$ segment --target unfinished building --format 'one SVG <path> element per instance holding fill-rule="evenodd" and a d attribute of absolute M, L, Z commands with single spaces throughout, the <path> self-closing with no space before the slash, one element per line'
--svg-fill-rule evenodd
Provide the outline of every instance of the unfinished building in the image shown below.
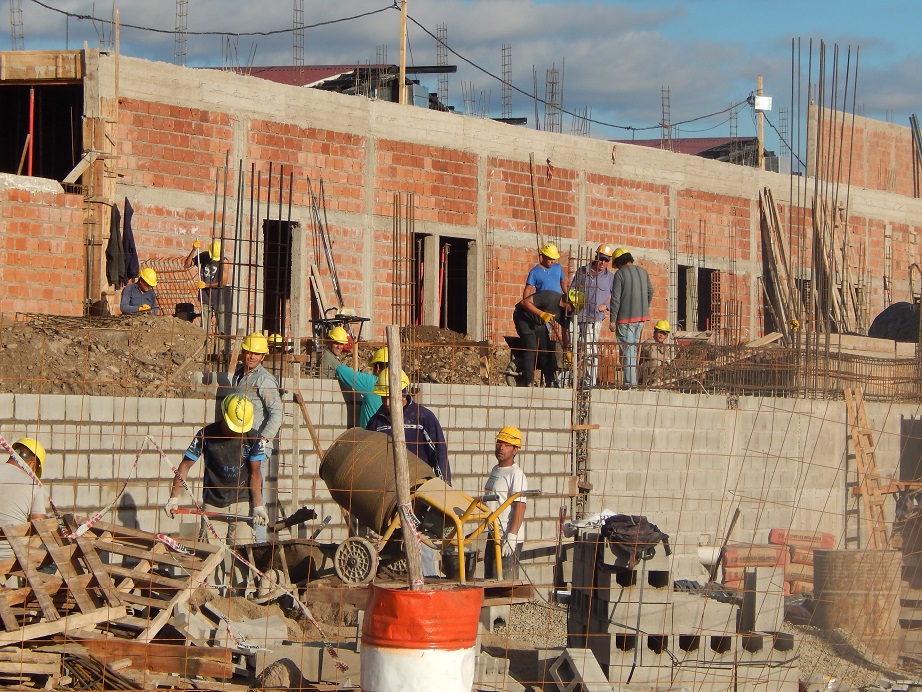
<path fill-rule="evenodd" d="M 477 362 L 500 350 L 526 275 L 544 241 L 557 243 L 568 277 L 600 242 L 628 248 L 654 279 L 653 313 L 688 332 L 711 333 L 674 376 L 655 390 L 619 391 L 615 344 L 605 333 L 599 387 L 588 393 L 571 389 L 509 388 L 478 374 L 467 382 L 434 375 L 424 365 L 408 368 L 424 403 L 438 414 L 446 430 L 456 487 L 477 495 L 490 468 L 494 433 L 506 423 L 525 430 L 524 464 L 541 496 L 529 501 L 525 568 L 541 592 L 570 583 L 582 613 L 569 624 L 569 647 L 593 650 L 609 683 L 711 689 L 787 689 L 799 680 L 776 621 L 778 599 L 795 584 L 812 583 L 813 573 L 789 559 L 796 548 L 854 552 L 849 574 L 896 565 L 880 583 L 889 629 L 855 632 L 874 655 L 919 659 L 920 589 L 889 544 L 896 508 L 889 490 L 907 490 L 922 477 L 919 358 L 915 345 L 863 338 L 873 317 L 893 302 L 917 300 L 910 267 L 917 259 L 922 211 L 911 129 L 860 118 L 844 129 L 840 114 L 813 108 L 809 118 L 816 142 L 835 143 L 835 152 L 812 149 L 803 180 L 665 151 L 511 127 L 500 123 L 270 82 L 226 71 L 190 69 L 91 51 L 0 53 L 0 91 L 4 98 L 0 188 L 3 270 L 0 309 L 7 317 L 115 315 L 119 289 L 107 279 L 106 245 L 128 207 L 139 260 L 164 268 L 188 255 L 194 240 L 222 239 L 234 264 L 233 335 L 262 330 L 292 340 L 294 353 L 276 359 L 286 396 L 286 416 L 269 479 L 272 517 L 306 504 L 336 518 L 326 530 L 339 541 L 348 535 L 338 507 L 317 475 L 318 456 L 348 425 L 352 414 L 337 383 L 306 375 L 309 345 L 330 309 L 364 317 L 361 340 L 380 345 L 386 324 L 441 327 L 465 336 Z M 87 376 L 78 388 L 44 390 L 11 383 L 0 396 L 0 419 L 9 431 L 53 440 L 46 475 L 56 504 L 88 517 L 119 499 L 125 473 L 150 437 L 177 459 L 198 427 L 214 419 L 212 363 L 190 357 L 163 374 L 187 396 L 90 394 Z M 725 608 L 708 620 L 708 646 L 692 645 L 688 617 L 678 628 L 674 598 L 648 582 L 648 593 L 663 597 L 644 617 L 644 638 L 612 628 L 606 607 L 637 582 L 619 584 L 587 545 L 597 545 L 589 529 L 559 546 L 561 506 L 576 520 L 607 510 L 648 516 L 673 539 L 666 579 L 709 577 L 699 558 L 726 538 L 767 552 L 744 551 L 725 580 L 755 579 L 771 605 L 742 632 Z M 180 525 L 160 512 L 170 482 L 160 457 L 143 455 L 128 489 L 132 525 L 156 533 L 178 533 Z M 726 671 L 745 658 L 776 663 L 753 674 L 695 680 L 702 670 Z M 809 535 L 805 544 L 769 542 L 774 529 Z M 64 323 L 51 321 L 39 338 L 44 345 Z M 76 332 L 99 328 L 77 320 L 66 324 Z M 624 595 L 626 604 L 643 602 L 643 590 Z M 50 380 L 40 368 L 29 381 Z M 647 630 L 655 611 L 664 621 Z"/>

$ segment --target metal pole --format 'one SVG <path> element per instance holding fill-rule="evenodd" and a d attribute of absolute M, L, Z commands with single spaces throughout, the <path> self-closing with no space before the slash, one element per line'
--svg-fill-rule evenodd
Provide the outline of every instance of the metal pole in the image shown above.
<path fill-rule="evenodd" d="M 406 81 L 406 54 L 407 32 L 407 0 L 401 0 L 400 48 L 399 55 L 399 69 L 398 102 L 403 105 L 407 104 Z"/>

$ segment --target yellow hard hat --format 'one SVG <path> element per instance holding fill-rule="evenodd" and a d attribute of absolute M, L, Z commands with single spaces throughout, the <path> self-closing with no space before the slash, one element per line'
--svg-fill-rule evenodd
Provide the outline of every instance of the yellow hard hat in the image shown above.
<path fill-rule="evenodd" d="M 327 337 L 332 341 L 339 344 L 345 345 L 350 343 L 350 338 L 348 332 L 341 326 L 336 326 L 328 332 Z"/>
<path fill-rule="evenodd" d="M 35 473 L 41 479 L 46 456 L 46 452 L 43 446 L 34 438 L 21 438 L 11 445 L 17 453 L 23 456 L 23 450 L 29 450 L 27 456 L 34 456 L 37 461 Z M 23 461 L 29 461 L 25 457 Z M 18 447 L 21 449 L 16 449 Z"/>
<path fill-rule="evenodd" d="M 157 285 L 157 276 L 155 271 L 152 268 L 146 267 L 141 269 L 139 273 L 139 278 L 152 288 Z"/>
<path fill-rule="evenodd" d="M 547 257 L 554 260 L 559 260 L 560 254 L 557 247 L 552 243 L 547 243 L 539 249 L 539 254 Z"/>
<path fill-rule="evenodd" d="M 268 341 L 265 335 L 258 332 L 254 332 L 245 338 L 242 345 L 242 349 L 249 352 L 259 354 L 266 354 L 269 352 Z"/>
<path fill-rule="evenodd" d="M 381 396 L 390 396 L 389 381 L 389 371 L 386 369 L 379 374 L 377 382 L 373 390 L 374 394 Z M 409 378 L 405 372 L 401 369 L 401 390 L 404 391 L 408 388 L 410 383 Z"/>
<path fill-rule="evenodd" d="M 618 247 L 614 252 L 613 255 L 613 259 L 616 259 L 629 252 L 628 250 L 622 247 Z"/>
<path fill-rule="evenodd" d="M 499 432 L 496 437 L 496 441 L 506 443 L 518 447 L 522 447 L 522 433 L 518 428 L 511 426 L 504 426 Z"/>
<path fill-rule="evenodd" d="M 585 304 L 585 293 L 577 289 L 568 289 L 567 298 L 576 311 L 581 311 Z"/>
<path fill-rule="evenodd" d="M 229 429 L 237 433 L 245 433 L 250 431 L 253 427 L 254 409 L 252 402 L 244 396 L 238 395 L 230 395 L 225 397 L 222 403 L 222 411 L 224 419 Z"/>
<path fill-rule="evenodd" d="M 269 344 L 273 347 L 277 348 L 281 348 L 283 344 L 283 338 L 281 334 L 277 333 L 269 334 L 268 340 Z"/>
<path fill-rule="evenodd" d="M 382 347 L 376 351 L 368 363 L 369 367 L 379 363 L 384 364 L 388 363 L 388 347 Z"/>
<path fill-rule="evenodd" d="M 671 333 L 671 326 L 669 322 L 665 319 L 661 319 L 655 323 L 654 328 L 655 330 L 667 333 Z"/>
<path fill-rule="evenodd" d="M 601 244 L 597 250 L 597 254 L 604 255 L 608 257 L 612 257 L 614 251 L 611 245 L 607 244 Z"/>
<path fill-rule="evenodd" d="M 209 256 L 212 261 L 217 261 L 221 259 L 221 250 L 222 244 L 220 240 L 213 240 L 209 246 Z"/>

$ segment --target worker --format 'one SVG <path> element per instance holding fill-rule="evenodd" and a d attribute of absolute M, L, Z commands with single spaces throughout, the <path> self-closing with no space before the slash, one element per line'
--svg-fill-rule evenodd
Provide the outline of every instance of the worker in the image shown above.
<path fill-rule="evenodd" d="M 336 369 L 343 364 L 341 360 L 343 354 L 351 342 L 348 332 L 341 326 L 335 326 L 327 334 L 324 343 L 325 347 L 323 351 L 321 363 L 321 377 L 325 379 L 337 379 Z"/>
<path fill-rule="evenodd" d="M 523 292 L 523 300 L 529 296 L 544 290 L 559 291 L 565 294 L 567 290 L 563 269 L 559 263 L 560 254 L 556 246 L 552 243 L 546 243 L 539 251 L 539 263 L 532 268 L 528 274 Z"/>
<path fill-rule="evenodd" d="M 163 509 L 171 519 L 179 506 L 179 497 L 182 485 L 192 467 L 200 458 L 204 457 L 203 485 L 203 511 L 227 515 L 222 517 L 203 517 L 201 535 L 203 540 L 213 541 L 213 537 L 207 527 L 207 522 L 224 526 L 224 535 L 218 534 L 229 546 L 254 542 L 253 525 L 265 527 L 268 523 L 268 513 L 263 501 L 263 447 L 253 433 L 254 427 L 254 404 L 244 396 L 232 394 L 224 398 L 221 405 L 221 415 L 217 421 L 199 430 L 185 452 L 184 457 L 173 480 L 170 497 Z M 234 568 L 233 587 L 240 587 L 244 584 L 242 571 L 236 564 Z M 219 582 L 226 583 L 226 567 L 220 575 Z M 249 522 L 240 517 L 252 517 Z"/>
<path fill-rule="evenodd" d="M 120 303 L 120 310 L 122 314 L 132 314 L 149 312 L 154 315 L 158 315 L 158 310 L 154 288 L 157 284 L 157 276 L 155 271 L 148 267 L 140 270 L 139 277 L 136 282 L 128 284 L 122 291 Z"/>
<path fill-rule="evenodd" d="M 550 341 L 548 327 L 554 322 L 560 323 L 563 328 L 563 337 L 566 341 L 569 313 L 569 304 L 563 295 L 555 290 L 543 290 L 525 298 L 516 305 L 513 314 L 514 325 L 521 342 L 522 355 L 520 361 L 519 374 L 516 380 L 518 386 L 529 387 L 534 385 L 534 374 L 536 366 L 542 373 L 545 386 L 556 386 L 556 378 L 557 364 L 555 354 Z M 564 349 L 568 350 L 568 343 L 564 343 Z"/>
<path fill-rule="evenodd" d="M 492 469 L 485 486 L 485 495 L 495 495 L 496 499 L 487 500 L 486 503 L 491 511 L 495 511 L 513 494 L 527 492 L 527 479 L 523 470 L 516 462 L 516 455 L 522 445 L 522 433 L 518 428 L 511 426 L 504 426 L 496 436 L 494 453 L 497 463 Z M 518 566 L 525 537 L 524 519 L 526 507 L 526 496 L 520 496 L 504 509 L 499 515 L 500 536 L 490 535 L 484 562 L 484 577 L 490 579 L 497 578 L 495 551 L 495 543 L 499 540 L 501 549 L 503 579 L 516 579 L 518 575 Z"/>
<path fill-rule="evenodd" d="M 644 268 L 635 265 L 633 255 L 624 248 L 618 248 L 613 255 L 616 268 L 611 297 L 609 329 L 617 334 L 622 353 L 624 377 L 623 385 L 627 390 L 638 386 L 637 367 L 637 350 L 644 323 L 650 319 L 650 305 L 654 291 L 649 275 Z"/>
<path fill-rule="evenodd" d="M 271 457 L 275 442 L 283 420 L 283 407 L 277 379 L 261 365 L 269 351 L 267 338 L 262 333 L 254 332 L 244 339 L 241 351 L 241 363 L 236 369 L 232 379 L 233 393 L 247 398 L 254 405 L 253 436 L 263 444 L 266 461 Z"/>
<path fill-rule="evenodd" d="M 10 455 L 6 464 L 0 467 L 0 487 L 4 488 L 4 502 L 0 504 L 0 526 L 25 524 L 34 519 L 46 519 L 46 500 L 44 491 L 22 467 L 15 455 Z M 46 450 L 35 438 L 21 438 L 12 444 L 12 449 L 36 477 L 41 478 L 46 458 Z M 14 556 L 7 540 L 0 540 L 0 561 Z"/>
<path fill-rule="evenodd" d="M 643 386 L 654 386 L 661 381 L 667 368 L 671 361 L 671 346 L 668 342 L 671 331 L 670 322 L 661 318 L 654 326 L 653 336 L 641 344 L 639 358 L 639 384 Z"/>
<path fill-rule="evenodd" d="M 608 315 L 614 276 L 609 268 L 614 250 L 610 244 L 602 244 L 598 246 L 593 260 L 578 269 L 570 285 L 570 289 L 574 291 L 575 304 L 581 306 L 576 312 L 576 323 L 572 340 L 579 345 L 588 366 L 582 382 L 583 386 L 591 387 L 596 385 L 599 363 L 599 352 L 598 345 L 601 326 Z"/>
<path fill-rule="evenodd" d="M 336 377 L 344 389 L 353 392 L 360 400 L 358 416 L 355 423 L 357 427 L 364 428 L 382 405 L 382 399 L 374 390 L 381 372 L 386 371 L 388 366 L 388 348 L 384 347 L 377 350 L 368 362 L 371 373 L 357 371 L 345 365 L 340 365 L 336 370 Z"/>
<path fill-rule="evenodd" d="M 409 393 L 409 379 L 405 372 L 401 371 L 401 387 L 405 435 L 408 451 L 416 455 L 430 466 L 437 477 L 451 484 L 451 475 L 446 442 L 441 425 L 433 412 L 413 401 Z M 379 374 L 373 393 L 381 397 L 382 405 L 365 427 L 368 430 L 382 432 L 392 436 L 391 411 L 389 381 L 389 370 L 383 369 Z"/>
<path fill-rule="evenodd" d="M 222 240 L 213 240 L 209 245 L 207 251 L 202 252 L 200 240 L 193 241 L 193 248 L 185 259 L 183 266 L 187 269 L 195 265 L 199 269 L 202 325 L 206 332 L 212 333 L 212 315 L 214 315 L 215 328 L 214 333 L 225 335 L 230 334 L 230 293 L 229 289 L 231 278 L 229 264 L 222 254 Z"/>

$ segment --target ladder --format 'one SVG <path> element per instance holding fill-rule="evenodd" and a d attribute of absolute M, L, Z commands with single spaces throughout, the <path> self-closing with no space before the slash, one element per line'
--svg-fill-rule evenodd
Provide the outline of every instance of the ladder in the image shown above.
<path fill-rule="evenodd" d="M 851 440 L 854 450 L 854 457 L 857 463 L 857 483 L 852 490 L 853 494 L 860 495 L 864 511 L 864 519 L 868 534 L 868 549 L 890 549 L 890 544 L 886 527 L 880 481 L 876 463 L 873 433 L 868 422 L 861 389 L 844 388 L 844 393 Z"/>

